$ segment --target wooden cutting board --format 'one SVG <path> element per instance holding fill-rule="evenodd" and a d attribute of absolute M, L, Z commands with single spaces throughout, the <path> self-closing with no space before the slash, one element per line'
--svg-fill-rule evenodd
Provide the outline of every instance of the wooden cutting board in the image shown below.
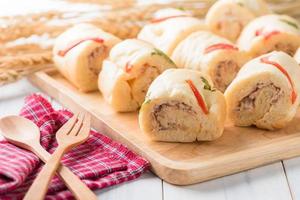
<path fill-rule="evenodd" d="M 300 155 L 300 111 L 288 127 L 281 130 L 272 132 L 260 130 L 256 128 L 247 128 L 235 127 L 228 123 L 221 138 L 212 142 L 176 143 L 156 142 L 150 141 L 141 131 L 138 124 L 138 113 L 115 113 L 103 99 L 99 92 L 85 94 L 78 91 L 61 76 L 56 72 L 39 72 L 29 77 L 29 80 L 43 91 L 57 100 L 63 105 L 73 111 L 86 110 L 92 115 L 92 124 L 95 129 L 124 144 L 139 154 L 147 158 L 151 163 L 152 171 L 167 182 L 179 185 L 184 185 L 196 183 L 231 174 L 280 160 Z"/>

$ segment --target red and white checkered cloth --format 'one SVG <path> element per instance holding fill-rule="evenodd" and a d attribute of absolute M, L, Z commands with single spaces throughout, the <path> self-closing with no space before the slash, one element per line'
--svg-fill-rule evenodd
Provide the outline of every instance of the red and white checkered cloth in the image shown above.
<path fill-rule="evenodd" d="M 93 190 L 103 188 L 114 185 L 137 178 L 148 169 L 149 165 L 148 161 L 131 151 L 126 147 L 95 131 L 91 131 L 91 135 L 85 143 L 74 148 L 63 156 L 62 163 L 70 169 L 78 176 Z M 0 141 L 0 200 L 22 199 L 22 198 L 32 183 L 34 179 L 43 165 L 39 159 L 32 153 L 17 147 L 5 141 Z M 46 99 L 39 95 L 34 94 L 25 98 L 25 104 L 20 113 L 20 115 L 31 120 L 40 128 L 41 136 L 41 143 L 44 148 L 52 154 L 57 146 L 55 139 L 55 133 L 73 114 L 66 110 L 54 110 L 51 105 Z M 52 180 L 46 199 L 61 200 L 74 199 L 71 193 L 56 175 Z"/>

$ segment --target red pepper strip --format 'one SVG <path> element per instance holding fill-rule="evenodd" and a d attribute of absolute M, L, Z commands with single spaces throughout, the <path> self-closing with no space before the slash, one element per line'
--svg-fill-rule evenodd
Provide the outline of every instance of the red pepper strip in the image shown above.
<path fill-rule="evenodd" d="M 131 65 L 128 61 L 125 66 L 125 72 L 130 73 L 130 72 L 132 69 L 133 65 Z"/>
<path fill-rule="evenodd" d="M 104 41 L 103 39 L 94 37 L 94 38 L 92 37 L 90 38 L 86 38 L 78 40 L 69 45 L 65 50 L 62 50 L 58 51 L 58 55 L 61 56 L 65 56 L 71 49 L 75 47 L 81 43 L 85 41 L 91 40 L 98 43 L 103 43 Z"/>
<path fill-rule="evenodd" d="M 287 71 L 279 64 L 273 61 L 270 61 L 268 57 L 263 57 L 262 59 L 261 57 L 261 62 L 263 63 L 272 65 L 279 69 L 287 78 L 289 82 L 291 85 L 292 88 L 291 99 L 293 105 L 295 101 L 297 97 L 297 95 L 295 89 L 294 84 L 289 75 Z"/>
<path fill-rule="evenodd" d="M 174 16 L 169 16 L 161 18 L 155 19 L 153 19 L 149 22 L 152 23 L 158 23 L 172 18 L 185 17 L 192 17 L 188 15 L 176 15 Z"/>
<path fill-rule="evenodd" d="M 267 40 L 272 37 L 272 36 L 280 33 L 280 32 L 275 30 L 275 31 L 268 32 L 264 33 L 262 28 L 257 30 L 256 29 L 255 36 L 263 36 L 265 40 Z"/>
<path fill-rule="evenodd" d="M 239 49 L 236 47 L 230 44 L 221 43 L 217 43 L 219 44 L 216 44 L 209 46 L 206 48 L 205 47 L 204 54 L 206 54 L 216 50 L 234 50 L 238 51 Z"/>
<path fill-rule="evenodd" d="M 259 36 L 262 35 L 263 29 L 264 28 L 261 28 L 255 31 L 255 36 Z"/>
<path fill-rule="evenodd" d="M 191 80 L 186 80 L 186 81 L 190 87 L 192 91 L 193 92 L 195 97 L 196 97 L 198 104 L 204 113 L 205 114 L 207 114 L 205 115 L 209 114 L 209 112 L 203 99 L 201 95 L 198 90 L 194 84 Z"/>
<path fill-rule="evenodd" d="M 273 31 L 271 32 L 270 32 L 266 34 L 264 34 L 264 39 L 267 40 L 273 36 L 274 35 L 276 35 L 280 33 L 279 31 Z"/>

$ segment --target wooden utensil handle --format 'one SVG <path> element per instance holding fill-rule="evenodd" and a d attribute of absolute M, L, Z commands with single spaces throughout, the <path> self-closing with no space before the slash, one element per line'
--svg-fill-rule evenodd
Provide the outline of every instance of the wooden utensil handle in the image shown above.
<path fill-rule="evenodd" d="M 62 165 L 60 165 L 57 171 L 57 173 L 62 180 L 63 180 L 65 184 L 75 197 L 78 200 L 96 200 L 97 198 L 93 191 L 91 190 L 68 168 Z M 45 163 L 50 159 L 51 155 L 50 153 L 49 153 L 38 143 L 35 148 L 32 149 L 37 156 Z"/>
<path fill-rule="evenodd" d="M 54 174 L 60 163 L 60 161 L 66 149 L 64 146 L 58 146 L 58 147 L 55 151 L 51 156 L 51 157 L 45 165 L 29 189 L 24 198 L 24 200 L 43 200 L 47 192 L 48 188 L 48 186 Z"/>

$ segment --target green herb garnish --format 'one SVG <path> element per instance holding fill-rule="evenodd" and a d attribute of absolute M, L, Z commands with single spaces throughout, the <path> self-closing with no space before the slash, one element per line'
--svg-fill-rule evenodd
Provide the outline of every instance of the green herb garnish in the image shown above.
<path fill-rule="evenodd" d="M 150 101 L 152 100 L 149 99 L 145 100 L 144 104 L 145 103 L 146 104 L 150 103 Z"/>
<path fill-rule="evenodd" d="M 152 94 L 149 92 L 148 92 L 145 97 L 145 99 L 143 103 L 143 104 L 147 104 L 150 103 L 151 100 L 149 96 Z"/>
<path fill-rule="evenodd" d="M 156 48 L 154 48 L 154 50 L 151 54 L 152 56 L 155 55 L 161 56 L 165 58 L 170 64 L 175 65 L 175 64 L 165 53 L 160 50 Z"/>
<path fill-rule="evenodd" d="M 237 2 L 238 5 L 242 7 L 244 7 L 244 4 L 241 2 Z"/>
<path fill-rule="evenodd" d="M 213 88 L 212 88 L 208 81 L 203 77 L 201 77 L 202 82 L 204 83 L 204 87 L 202 87 L 206 90 L 212 91 L 213 92 L 217 90 Z"/>
<path fill-rule="evenodd" d="M 179 10 L 184 11 L 185 11 L 185 8 L 181 6 L 176 8 Z"/>
<path fill-rule="evenodd" d="M 281 19 L 279 20 L 297 29 L 299 29 L 299 26 L 297 24 L 286 19 Z"/>
<path fill-rule="evenodd" d="M 145 100 L 142 104 L 142 105 L 150 103 L 152 101 L 149 99 L 145 99 Z"/>

